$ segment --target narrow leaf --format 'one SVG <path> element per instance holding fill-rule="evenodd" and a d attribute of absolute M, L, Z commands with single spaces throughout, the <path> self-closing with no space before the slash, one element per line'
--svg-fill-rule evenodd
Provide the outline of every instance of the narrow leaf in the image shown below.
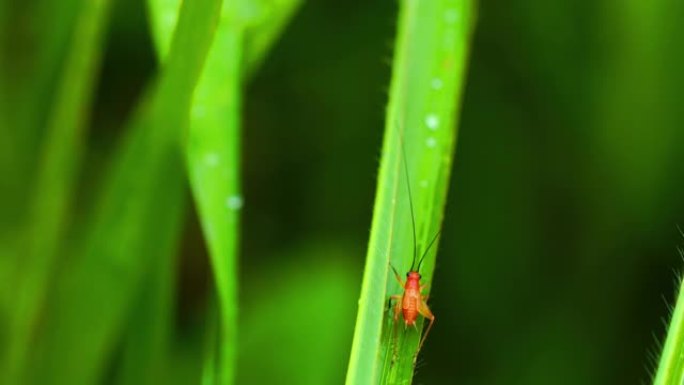
<path fill-rule="evenodd" d="M 203 233 L 208 245 L 217 293 L 219 322 L 217 359 L 209 358 L 216 365 L 216 384 L 232 384 L 234 380 L 237 343 L 237 270 L 239 226 L 239 212 L 242 206 L 239 182 L 240 158 L 240 124 L 242 37 L 243 26 L 236 6 L 240 2 L 232 1 L 223 7 L 221 22 L 193 100 L 191 121 L 186 156 L 193 195 L 198 206 Z"/>
<path fill-rule="evenodd" d="M 240 14 L 240 23 L 244 29 L 242 62 L 243 74 L 248 78 L 254 74 L 269 51 L 301 4 L 303 0 L 241 0 L 235 2 Z M 151 18 L 150 22 L 156 49 L 159 57 L 163 59 L 167 55 L 171 37 L 177 22 L 177 12 L 182 0 L 148 0 Z"/>
<path fill-rule="evenodd" d="M 456 138 L 460 95 L 465 79 L 465 68 L 473 17 L 472 3 L 468 0 L 448 0 L 424 1 L 402 0 L 400 4 L 399 28 L 395 51 L 392 79 L 373 220 L 355 332 L 347 376 L 347 384 L 411 383 L 420 334 L 412 328 L 405 329 L 400 315 L 398 324 L 394 324 L 388 304 L 389 296 L 403 292 L 390 269 L 390 263 L 403 274 L 409 270 L 416 250 L 419 257 L 426 251 L 430 242 L 440 230 Z M 436 246 L 432 246 L 421 268 L 422 284 L 431 282 Z M 414 209 L 417 242 L 414 246 L 411 203 Z M 412 203 L 408 199 L 408 188 L 412 191 Z M 417 322 L 417 329 L 421 330 L 422 322 Z"/>
<path fill-rule="evenodd" d="M 194 96 L 186 156 L 193 194 L 196 201 L 205 238 L 207 242 L 216 285 L 218 305 L 218 320 L 216 335 L 219 340 L 215 351 L 211 349 L 207 358 L 203 383 L 231 384 L 234 380 L 237 342 L 237 272 L 239 225 L 239 211 L 242 205 L 239 182 L 240 158 L 240 119 L 242 64 L 246 62 L 250 73 L 263 56 L 299 2 L 290 0 L 273 2 L 251 1 L 242 0 L 227 2 L 223 7 L 219 27 L 197 89 Z M 168 37 L 175 28 L 174 13 L 179 1 L 167 0 L 149 1 L 151 12 L 154 38 L 160 58 L 164 61 Z M 245 34 L 245 29 L 247 25 L 251 26 Z M 250 43 L 243 48 L 245 40 Z"/>

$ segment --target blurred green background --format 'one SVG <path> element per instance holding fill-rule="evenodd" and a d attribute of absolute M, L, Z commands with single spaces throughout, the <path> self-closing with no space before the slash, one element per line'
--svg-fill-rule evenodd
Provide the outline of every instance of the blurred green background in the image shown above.
<path fill-rule="evenodd" d="M 430 302 L 437 320 L 419 360 L 416 384 L 624 384 L 649 382 L 669 311 L 682 261 L 676 250 L 682 239 L 676 226 L 684 221 L 684 142 L 682 92 L 684 88 L 683 3 L 675 1 L 500 1 L 480 0 L 451 187 Z M 372 209 L 397 12 L 395 1 L 306 1 L 244 91 L 243 172 L 244 198 L 240 287 L 240 333 L 237 384 L 342 384 L 350 349 Z M 157 69 L 143 2 L 124 0 L 115 2 L 95 98 L 73 220 L 83 217 L 123 128 Z M 205 334 L 211 315 L 210 276 L 206 253 L 193 208 L 187 209 L 174 294 L 174 314 L 164 366 L 164 383 L 199 384 Z M 12 249 L 18 246 L 44 128 L 39 124 L 16 125 L 9 117 L 0 122 L 0 290 L 11 297 Z M 0 119 L 29 105 L 16 94 L 34 81 L 27 65 L 37 60 L 32 33 L 51 16 L 32 12 L 33 2 L 2 1 Z M 103 384 L 119 383 L 125 335 L 146 325 L 136 324 L 137 303 L 113 336 L 100 375 Z M 66 345 L 62 362 L 40 363 L 40 356 L 30 358 L 40 365 L 75 365 Z M 60 274 L 69 275 L 70 259 L 62 254 L 59 261 Z M 0 345 L 5 337 L 4 315 L 0 313 Z M 68 231 L 67 243 L 78 240 L 79 232 Z M 55 67 L 46 61 L 44 77 Z"/>

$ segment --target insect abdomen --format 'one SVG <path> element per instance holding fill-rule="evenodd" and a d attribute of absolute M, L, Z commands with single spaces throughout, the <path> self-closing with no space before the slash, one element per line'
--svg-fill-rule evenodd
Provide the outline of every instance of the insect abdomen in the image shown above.
<path fill-rule="evenodd" d="M 420 284 L 418 280 L 412 279 L 409 278 L 406 282 L 404 295 L 402 301 L 402 312 L 406 325 L 410 326 L 414 324 L 417 318 L 418 314 L 418 306 L 420 299 Z"/>
<path fill-rule="evenodd" d="M 408 327 L 414 325 L 418 314 L 417 309 L 414 304 L 413 306 L 408 307 L 402 309 L 402 313 L 404 318 L 405 323 Z"/>

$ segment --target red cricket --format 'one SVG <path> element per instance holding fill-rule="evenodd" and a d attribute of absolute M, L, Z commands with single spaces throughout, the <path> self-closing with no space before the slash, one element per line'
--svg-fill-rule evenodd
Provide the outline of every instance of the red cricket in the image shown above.
<path fill-rule="evenodd" d="M 404 158 L 404 169 L 406 177 L 412 223 L 414 250 L 412 264 L 406 275 L 406 281 L 403 282 L 397 270 L 390 264 L 396 279 L 400 285 L 404 290 L 403 294 L 392 295 L 389 299 L 397 301 L 394 307 L 394 322 L 398 321 L 400 312 L 404 319 L 405 326 L 412 326 L 416 327 L 416 321 L 419 314 L 430 321 L 427 329 L 421 338 L 418 349 L 414 358 L 414 363 L 433 325 L 435 318 L 427 304 L 429 295 L 423 295 L 422 291 L 428 285 L 420 285 L 421 276 L 419 272 L 423 260 L 439 236 L 441 231 L 438 231 L 425 250 L 420 259 L 418 259 L 418 252 L 415 220 L 408 171 L 408 167 L 405 160 L 406 156 L 403 141 L 401 142 Z"/>

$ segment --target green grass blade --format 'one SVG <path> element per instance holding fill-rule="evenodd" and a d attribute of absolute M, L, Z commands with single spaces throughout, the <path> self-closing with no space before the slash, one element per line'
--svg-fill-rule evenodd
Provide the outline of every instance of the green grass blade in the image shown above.
<path fill-rule="evenodd" d="M 409 270 L 413 257 L 414 247 L 406 183 L 411 185 L 415 215 L 418 251 L 421 255 L 432 238 L 440 229 L 457 132 L 455 128 L 463 83 L 471 29 L 473 25 L 473 2 L 464 0 L 416 1 L 405 0 L 400 2 L 399 28 L 393 64 L 393 72 L 374 214 L 355 332 L 347 376 L 347 384 L 411 383 L 414 367 L 413 362 L 420 336 L 412 329 L 397 328 L 395 340 L 387 304 L 390 295 L 402 293 L 389 268 L 389 262 L 403 273 Z M 427 257 L 421 269 L 424 282 L 431 282 L 436 245 Z M 407 162 L 409 181 L 403 171 L 403 161 Z M 405 160 L 401 148 L 402 138 L 405 144 Z"/>
<path fill-rule="evenodd" d="M 219 316 L 217 351 L 206 359 L 212 370 L 206 369 L 205 383 L 231 384 L 234 380 L 237 345 L 237 256 L 239 229 L 239 211 L 242 205 L 239 182 L 239 145 L 242 45 L 244 24 L 240 17 L 240 2 L 234 1 L 225 4 L 221 13 L 221 20 L 192 102 L 192 111 L 186 153 L 192 191 L 197 205 L 204 236 L 207 241 L 217 293 Z M 167 26 L 162 33 L 168 33 L 173 29 Z M 165 37 L 156 39 L 163 45 Z M 164 49 L 159 47 L 158 52 L 163 56 Z M 161 7 L 152 5 L 153 10 Z"/>
<path fill-rule="evenodd" d="M 184 170 L 181 152 L 181 136 L 187 126 L 191 98 L 211 43 L 220 12 L 221 0 L 197 0 L 184 2 L 167 64 L 149 100 L 131 126 L 130 135 L 118 154 L 88 228 L 87 238 L 56 290 L 44 322 L 49 326 L 41 342 L 41 364 L 35 372 L 35 383 L 60 383 L 87 384 L 95 382 L 110 354 L 127 312 L 133 304 L 146 268 L 158 258 L 170 258 L 168 244 L 178 239 L 179 219 L 183 209 Z M 65 347 L 69 348 L 69 360 L 63 360 Z"/>
<path fill-rule="evenodd" d="M 83 2 L 78 14 L 69 49 L 60 78 L 52 110 L 49 115 L 37 177 L 32 189 L 33 194 L 25 243 L 26 247 L 16 259 L 20 264 L 20 279 L 15 283 L 10 325 L 10 339 L 5 354 L 7 367 L 2 371 L 7 385 L 18 382 L 27 357 L 38 314 L 46 296 L 47 283 L 53 271 L 62 235 L 67 224 L 67 216 L 83 149 L 82 142 L 86 125 L 88 108 L 101 55 L 102 42 L 110 5 L 109 0 Z"/>
<path fill-rule="evenodd" d="M 237 343 L 237 272 L 239 225 L 239 214 L 242 204 L 239 181 L 240 160 L 240 140 L 239 133 L 241 96 L 242 26 L 237 7 L 240 2 L 229 2 L 223 8 L 221 21 L 193 101 L 188 143 L 186 153 L 192 191 L 197 205 L 204 236 L 207 242 L 217 293 L 219 320 L 218 334 L 219 338 L 216 365 L 216 384 L 232 384 L 234 380 Z"/>
<path fill-rule="evenodd" d="M 656 385 L 681 385 L 684 381 L 684 291 L 681 286 L 682 283 L 680 279 L 680 287 L 676 305 L 670 322 L 667 335 L 653 384 Z"/>
<path fill-rule="evenodd" d="M 173 36 L 178 20 L 178 13 L 183 0 L 148 0 L 150 26 L 152 31 L 152 37 L 157 55 L 162 62 L 166 60 Z"/>
<path fill-rule="evenodd" d="M 234 381 L 237 344 L 237 263 L 239 228 L 239 211 L 242 205 L 239 182 L 239 160 L 240 93 L 243 61 L 252 69 L 259 62 L 292 13 L 299 1 L 288 1 L 272 3 L 268 7 L 261 2 L 234 1 L 225 4 L 217 33 L 193 100 L 191 121 L 187 150 L 187 162 L 193 194 L 196 201 L 205 238 L 207 242 L 216 285 L 219 313 L 218 334 L 219 340 L 217 351 L 207 358 L 204 383 L 230 384 Z M 169 34 L 175 29 L 173 13 L 178 5 L 174 0 L 150 1 L 153 31 L 158 52 L 163 61 Z M 243 60 L 243 43 L 247 37 L 250 43 L 246 51 L 247 58 Z M 245 25 L 250 25 L 249 33 L 245 36 Z M 249 8 L 253 12 L 244 13 L 243 6 Z M 250 19 L 256 11 L 257 19 Z"/>
<path fill-rule="evenodd" d="M 241 23 L 244 27 L 243 50 L 243 73 L 248 77 L 256 71 L 266 55 L 302 2 L 302 0 L 242 0 L 235 3 L 241 7 Z M 182 0 L 149 0 L 151 24 L 155 46 L 159 57 L 164 58 L 168 52 L 171 37 L 177 21 L 177 11 Z"/>

